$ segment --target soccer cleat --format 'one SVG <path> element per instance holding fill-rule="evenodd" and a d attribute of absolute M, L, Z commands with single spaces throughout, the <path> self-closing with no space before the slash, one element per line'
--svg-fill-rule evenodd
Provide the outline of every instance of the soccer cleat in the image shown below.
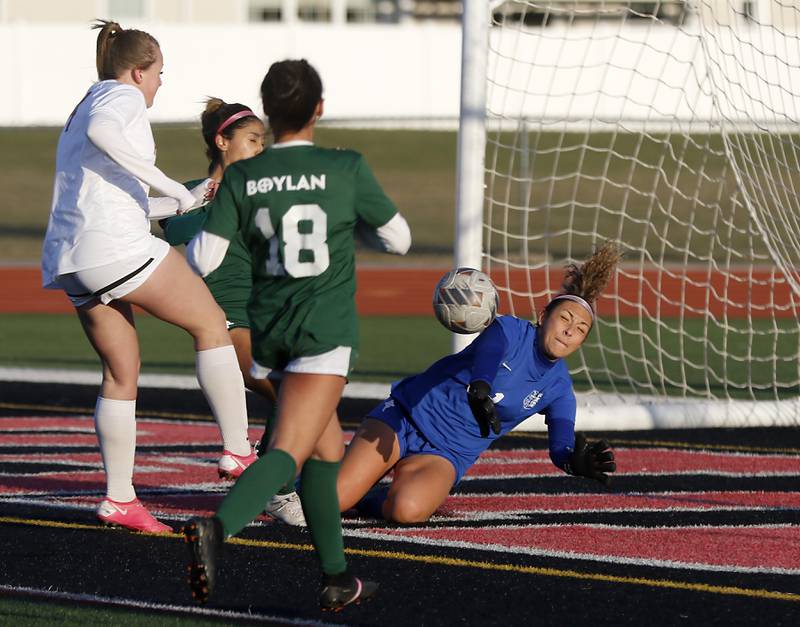
<path fill-rule="evenodd" d="M 267 515 L 276 520 L 292 526 L 307 526 L 299 496 L 296 491 L 286 494 L 276 494 L 267 504 L 264 511 Z"/>
<path fill-rule="evenodd" d="M 102 501 L 97 510 L 97 518 L 107 525 L 121 527 L 135 531 L 159 534 L 168 533 L 173 533 L 173 529 L 155 519 L 141 503 L 138 499 L 123 504 L 107 498 Z"/>
<path fill-rule="evenodd" d="M 259 459 L 254 451 L 246 456 L 237 455 L 225 450 L 218 463 L 218 473 L 220 478 L 234 480 L 239 477 L 246 468 Z"/>
<path fill-rule="evenodd" d="M 215 586 L 216 578 L 216 564 L 224 539 L 224 534 L 221 522 L 217 517 L 205 518 L 197 517 L 189 520 L 182 530 L 190 551 L 190 562 L 188 567 L 190 588 L 193 597 L 198 604 L 202 605 L 207 602 Z"/>
<path fill-rule="evenodd" d="M 379 586 L 376 582 L 361 580 L 347 570 L 342 573 L 335 575 L 323 575 L 323 586 L 320 596 L 320 606 L 323 611 L 339 611 L 349 604 L 353 603 L 357 604 L 364 600 L 372 597 L 376 592 Z"/>

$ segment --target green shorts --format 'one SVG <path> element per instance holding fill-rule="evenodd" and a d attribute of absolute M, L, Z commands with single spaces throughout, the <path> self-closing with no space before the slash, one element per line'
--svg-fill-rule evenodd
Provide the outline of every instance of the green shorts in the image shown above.
<path fill-rule="evenodd" d="M 246 302 L 233 304 L 221 302 L 218 301 L 218 303 L 225 313 L 228 331 L 234 328 L 250 328 L 250 323 L 247 311 Z"/>
<path fill-rule="evenodd" d="M 317 359 L 314 372 L 321 374 L 339 374 L 346 377 L 354 366 L 358 352 L 357 318 L 353 316 L 342 317 L 318 315 L 325 310 L 311 306 L 288 307 L 270 316 L 262 317 L 251 309 L 250 313 L 253 361 L 264 369 L 278 371 L 293 371 L 299 360 L 321 356 L 326 356 L 321 364 Z"/>
<path fill-rule="evenodd" d="M 222 265 L 204 279 L 215 300 L 223 310 L 226 316 L 228 329 L 237 328 L 250 328 L 250 321 L 247 311 L 247 306 L 252 287 L 252 283 L 249 266 L 243 265 L 239 259 L 230 257 L 225 258 Z"/>

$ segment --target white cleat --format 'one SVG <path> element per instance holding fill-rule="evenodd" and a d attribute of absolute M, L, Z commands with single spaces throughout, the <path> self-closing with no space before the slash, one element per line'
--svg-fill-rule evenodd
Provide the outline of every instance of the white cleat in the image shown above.
<path fill-rule="evenodd" d="M 269 516 L 276 520 L 292 526 L 307 526 L 299 496 L 295 490 L 287 495 L 276 494 L 267 504 L 264 511 Z"/>

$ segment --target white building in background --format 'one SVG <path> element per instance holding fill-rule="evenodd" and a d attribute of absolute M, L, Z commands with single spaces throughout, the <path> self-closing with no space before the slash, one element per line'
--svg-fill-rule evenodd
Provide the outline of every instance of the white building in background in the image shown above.
<path fill-rule="evenodd" d="M 0 126 L 60 125 L 96 78 L 95 59 L 96 32 L 87 28 L 93 18 L 114 18 L 124 26 L 149 30 L 159 40 L 166 59 L 164 85 L 149 115 L 154 122 L 197 121 L 205 97 L 212 95 L 258 107 L 260 81 L 272 61 L 288 58 L 306 58 L 320 71 L 325 87 L 326 119 L 349 123 L 427 127 L 444 125 L 455 129 L 459 112 L 461 33 L 461 0 L 0 0 L 0 83 L 5 87 L 0 102 Z M 496 15 L 548 30 L 536 48 L 541 59 L 566 55 L 563 41 L 577 41 L 580 29 L 584 35 L 613 26 L 611 17 L 631 3 L 611 0 L 541 0 L 528 4 L 513 0 L 474 0 L 490 2 Z M 795 32 L 800 22 L 795 3 L 765 0 L 702 0 L 703 11 L 712 10 L 719 25 L 736 24 L 756 38 L 752 23 L 780 24 L 775 31 Z M 677 25 L 697 29 L 696 14 L 685 10 L 701 0 L 637 0 L 636 7 L 641 14 L 657 9 L 664 20 L 650 29 L 648 19 L 628 19 L 625 27 L 638 38 L 645 29 L 658 39 L 674 40 Z M 592 19 L 565 18 L 568 6 Z M 533 117 L 549 113 L 535 105 L 528 114 Z M 652 95 L 645 91 L 639 100 L 647 103 Z M 610 16 L 595 25 L 596 16 Z M 613 89 L 630 89 L 622 84 Z"/>
<path fill-rule="evenodd" d="M 459 21 L 462 13 L 462 0 L 0 0 L 0 24 L 14 22 L 43 23 L 80 21 L 100 17 L 147 22 L 191 24 L 280 22 L 286 24 L 298 22 L 341 24 L 350 23 L 404 23 L 418 21 Z M 654 15 L 668 22 L 681 23 L 690 16 L 693 10 L 713 11 L 722 23 L 743 19 L 756 19 L 760 22 L 779 26 L 796 27 L 799 20 L 797 2 L 781 0 L 527 0 L 476 0 L 493 4 L 493 9 L 511 14 L 525 12 L 528 23 L 549 25 L 562 19 L 569 10 L 571 22 L 594 18 L 598 15 L 612 17 L 620 7 L 631 6 L 643 16 Z"/>
<path fill-rule="evenodd" d="M 96 32 L 88 27 L 93 18 L 114 18 L 125 28 L 141 28 L 157 37 L 165 57 L 164 84 L 149 115 L 154 122 L 196 121 L 208 94 L 258 107 L 260 80 L 272 62 L 287 58 L 306 58 L 319 70 L 325 86 L 326 120 L 365 120 L 374 125 L 383 120 L 413 124 L 420 120 L 454 126 L 458 118 L 461 26 L 457 18 L 430 21 L 412 17 L 422 3 L 399 0 L 0 0 L 0 80 L 6 88 L 0 102 L 0 126 L 60 125 L 96 78 L 95 59 Z M 453 12 L 462 5 L 455 0 L 439 0 Z"/>
<path fill-rule="evenodd" d="M 393 23 L 424 19 L 459 20 L 461 13 L 461 0 L 32 0 L 0 0 L 0 23 L 23 21 L 37 23 L 78 21 L 101 17 L 148 22 L 193 24 L 226 23 L 294 22 L 359 23 Z"/>

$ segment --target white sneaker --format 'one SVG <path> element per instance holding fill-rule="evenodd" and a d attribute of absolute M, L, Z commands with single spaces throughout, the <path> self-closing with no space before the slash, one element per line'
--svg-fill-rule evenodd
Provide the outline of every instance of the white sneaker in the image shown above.
<path fill-rule="evenodd" d="M 276 520 L 292 526 L 306 526 L 306 521 L 303 512 L 299 496 L 295 490 L 287 495 L 276 494 L 267 504 L 264 511 L 269 516 Z"/>

